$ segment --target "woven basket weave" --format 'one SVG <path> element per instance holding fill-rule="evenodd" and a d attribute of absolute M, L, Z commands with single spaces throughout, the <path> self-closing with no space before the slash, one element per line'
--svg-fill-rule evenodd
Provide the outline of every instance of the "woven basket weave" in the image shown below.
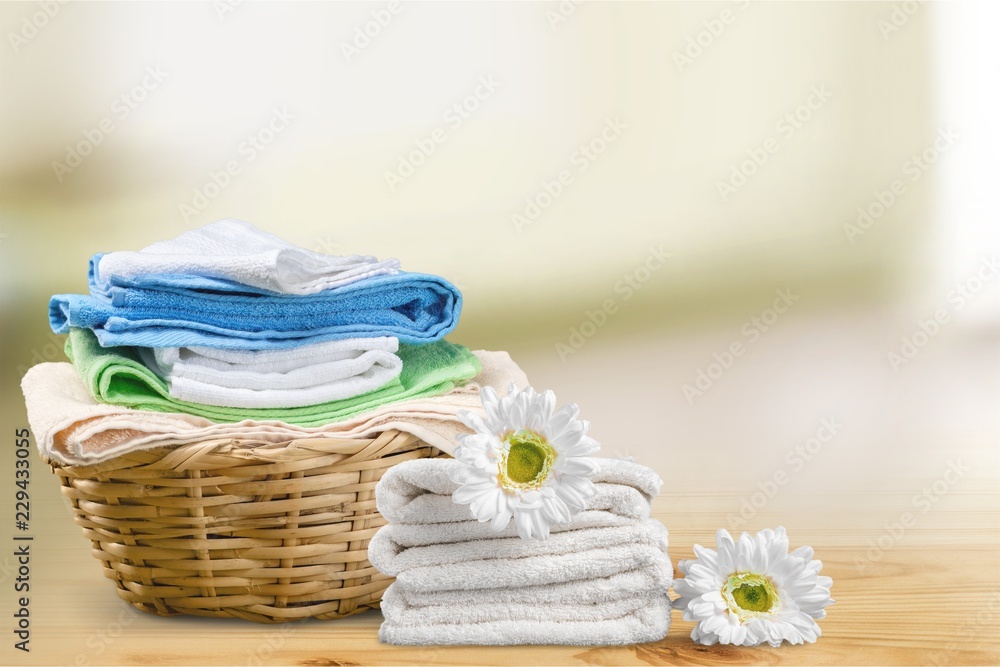
<path fill-rule="evenodd" d="M 104 564 L 104 575 L 116 582 L 119 596 L 137 608 L 160 615 L 187 614 L 210 617 L 234 617 L 268 624 L 306 618 L 334 619 L 376 607 L 392 579 L 377 572 L 367 560 L 368 541 L 385 522 L 375 508 L 374 487 L 386 469 L 404 460 L 445 455 L 410 434 L 389 430 L 372 439 L 300 439 L 280 446 L 228 439 L 129 453 L 97 465 L 65 467 L 49 461 L 84 533 L 93 545 L 93 555 Z"/>

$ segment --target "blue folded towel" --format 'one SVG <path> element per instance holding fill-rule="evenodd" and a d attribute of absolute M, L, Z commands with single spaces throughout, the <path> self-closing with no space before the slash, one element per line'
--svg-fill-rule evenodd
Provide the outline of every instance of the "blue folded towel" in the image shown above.
<path fill-rule="evenodd" d="M 307 295 L 286 295 L 222 279 L 189 275 L 154 274 L 98 281 L 94 268 L 102 255 L 96 255 L 91 261 L 90 281 L 91 295 L 54 295 L 49 308 L 51 330 L 67 334 L 71 326 L 92 329 L 103 347 L 126 345 L 150 347 L 204 346 L 233 349 L 278 349 L 327 340 L 389 336 L 415 345 L 439 340 L 456 327 L 463 300 L 459 291 L 447 281 L 437 276 L 405 272 L 370 277 L 342 286 Z"/>

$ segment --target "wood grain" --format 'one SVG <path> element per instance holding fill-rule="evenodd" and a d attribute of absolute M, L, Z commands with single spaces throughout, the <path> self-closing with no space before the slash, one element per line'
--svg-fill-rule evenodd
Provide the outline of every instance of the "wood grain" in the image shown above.
<path fill-rule="evenodd" d="M 865 561 L 866 553 L 885 533 L 893 512 L 860 511 L 860 507 L 907 507 L 911 494 L 903 491 L 785 499 L 780 514 L 763 512 L 754 518 L 752 529 L 782 522 L 789 530 L 793 545 L 812 544 L 834 582 L 835 604 L 822 624 L 823 636 L 815 645 L 747 648 L 696 646 L 688 637 L 692 626 L 675 611 L 670 635 L 659 643 L 627 647 L 396 647 L 379 644 L 376 632 L 382 617 L 377 611 L 335 621 L 314 621 L 264 626 L 233 620 L 157 617 L 139 612 L 119 601 L 61 503 L 43 504 L 44 530 L 35 542 L 32 652 L 28 655 L 4 647 L 5 664 L 110 665 L 334 665 L 669 665 L 780 664 L 845 665 L 885 664 L 988 665 L 1000 663 L 1000 574 L 996 526 L 1000 517 L 1000 496 L 987 480 L 970 479 L 932 511 L 923 516 L 873 562 Z M 741 502 L 735 495 L 662 495 L 655 503 L 655 515 L 671 529 L 671 559 L 691 558 L 693 543 L 713 544 L 714 532 Z"/>

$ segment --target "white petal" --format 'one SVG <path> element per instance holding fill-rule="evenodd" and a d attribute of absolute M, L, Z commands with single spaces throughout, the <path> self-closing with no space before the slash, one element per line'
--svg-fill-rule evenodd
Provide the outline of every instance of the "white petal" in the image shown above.
<path fill-rule="evenodd" d="M 691 565 L 686 576 L 710 582 L 712 586 L 720 586 L 725 579 L 724 575 L 702 563 L 696 562 Z"/>
<path fill-rule="evenodd" d="M 491 528 L 495 531 L 501 531 L 507 527 L 512 516 L 512 512 L 507 507 L 505 501 L 502 507 L 498 509 L 494 518 L 491 524 Z"/>
<path fill-rule="evenodd" d="M 718 557 L 718 569 L 727 574 L 736 571 L 735 545 L 729 533 L 724 529 L 718 529 L 716 536 L 716 541 Z"/>
<path fill-rule="evenodd" d="M 716 569 L 718 561 L 717 557 L 717 553 L 715 550 L 706 548 L 696 544 L 693 548 L 695 554 L 698 560 L 704 561 L 705 565 L 710 568 Z"/>
<path fill-rule="evenodd" d="M 532 535 L 532 527 L 529 512 L 521 512 L 519 511 L 514 513 L 513 517 L 518 535 L 522 539 L 530 539 Z"/>
<path fill-rule="evenodd" d="M 736 545 L 736 569 L 739 571 L 752 571 L 752 562 L 751 555 L 754 550 L 754 545 L 753 540 L 748 533 L 744 532 L 740 537 Z"/>
<path fill-rule="evenodd" d="M 808 546 L 803 546 L 791 552 L 790 556 L 794 557 L 801 558 L 806 561 L 811 561 L 814 554 L 814 552 L 812 548 Z"/>
<path fill-rule="evenodd" d="M 698 597 L 704 591 L 700 590 L 704 580 L 692 580 L 686 577 L 674 579 L 672 585 L 675 591 L 683 598 L 691 598 Z M 682 606 L 679 601 L 678 606 Z"/>
<path fill-rule="evenodd" d="M 559 436 L 568 428 L 576 423 L 576 419 L 579 413 L 579 408 L 575 403 L 571 403 L 564 406 L 553 414 L 546 428 L 546 436 L 551 440 Z"/>
<path fill-rule="evenodd" d="M 549 524 L 541 512 L 535 512 L 534 517 L 539 539 L 544 540 L 548 539 L 550 532 Z"/>
<path fill-rule="evenodd" d="M 691 601 L 687 608 L 691 611 L 692 616 L 697 619 L 706 619 L 716 614 L 716 607 L 713 603 L 698 599 L 696 599 Z"/>
<path fill-rule="evenodd" d="M 691 637 L 695 642 L 702 645 L 711 646 L 718 643 L 718 637 L 715 633 L 705 632 L 700 623 L 692 630 Z"/>
<path fill-rule="evenodd" d="M 478 495 L 469 505 L 471 511 L 478 521 L 483 522 L 491 520 L 496 514 L 498 505 L 496 495 L 501 493 L 499 489 L 495 489 Z"/>
<path fill-rule="evenodd" d="M 501 408 L 501 400 L 492 387 L 484 386 L 481 391 L 481 399 L 485 417 L 486 430 L 499 434 L 501 428 L 504 420 Z"/>
<path fill-rule="evenodd" d="M 599 469 L 598 464 L 592 459 L 587 457 L 571 456 L 559 456 L 553 469 L 558 475 L 569 475 L 589 477 L 595 474 Z"/>
<path fill-rule="evenodd" d="M 560 498 L 556 497 L 551 499 L 547 498 L 543 501 L 542 506 L 545 518 L 550 522 L 562 524 L 567 523 L 571 520 L 572 516 L 570 509 Z"/>

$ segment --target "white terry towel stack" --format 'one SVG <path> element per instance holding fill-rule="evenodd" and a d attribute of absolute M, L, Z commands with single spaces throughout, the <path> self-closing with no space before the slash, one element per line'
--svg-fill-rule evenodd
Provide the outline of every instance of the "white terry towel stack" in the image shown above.
<path fill-rule="evenodd" d="M 326 341 L 287 349 L 237 350 L 203 347 L 159 348 L 136 348 L 143 362 L 166 382 L 171 396 L 178 399 L 211 405 L 247 408 L 280 408 L 310 405 L 349 398 L 375 390 L 399 376 L 402 370 L 402 361 L 398 355 L 398 338 L 379 337 Z"/>
<path fill-rule="evenodd" d="M 166 382 L 171 398 L 208 405 L 243 408 L 290 408 L 346 399 L 378 389 L 400 376 L 403 361 L 396 355 L 399 344 L 396 338 L 379 338 L 339 340 L 285 349 L 229 350 L 206 347 L 135 348 L 143 363 Z M 187 232 L 175 238 L 155 243 L 137 252 L 123 251 L 96 255 L 91 264 L 93 289 L 106 291 L 114 284 L 142 282 L 159 274 L 210 278 L 256 287 L 275 294 L 310 295 L 372 277 L 400 273 L 397 259 L 379 260 L 368 255 L 334 256 L 301 248 L 239 220 L 224 219 Z"/>
<path fill-rule="evenodd" d="M 653 470 L 627 460 L 598 459 L 600 470 L 593 478 L 598 492 L 569 524 L 552 526 L 551 536 L 545 541 L 519 539 L 512 523 L 500 533 L 472 518 L 468 506 L 454 504 L 451 495 L 458 485 L 451 481 L 450 472 L 461 463 L 448 459 L 422 459 L 403 463 L 388 470 L 376 488 L 377 508 L 389 522 L 371 540 L 368 559 L 380 571 L 397 579 L 383 595 L 380 640 L 393 644 L 420 645 L 455 644 L 488 645 L 542 644 L 617 645 L 658 641 L 667 635 L 670 619 L 669 587 L 674 573 L 667 552 L 667 530 L 650 515 L 650 502 L 663 483 Z"/>

